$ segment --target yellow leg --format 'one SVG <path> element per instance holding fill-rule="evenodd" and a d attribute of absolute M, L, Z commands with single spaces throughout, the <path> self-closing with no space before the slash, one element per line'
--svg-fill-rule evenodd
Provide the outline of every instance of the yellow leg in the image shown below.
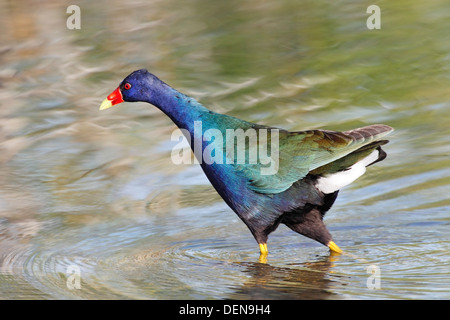
<path fill-rule="evenodd" d="M 267 258 L 268 252 L 267 245 L 266 243 L 262 244 L 260 242 L 259 246 L 260 250 L 260 254 L 259 261 L 261 263 L 267 263 Z"/>
<path fill-rule="evenodd" d="M 344 252 L 332 241 L 330 241 L 327 246 L 328 246 L 332 254 L 333 253 L 341 254 Z"/>
<path fill-rule="evenodd" d="M 259 244 L 261 255 L 267 255 L 268 253 L 267 244 L 265 243 L 263 244 Z"/>

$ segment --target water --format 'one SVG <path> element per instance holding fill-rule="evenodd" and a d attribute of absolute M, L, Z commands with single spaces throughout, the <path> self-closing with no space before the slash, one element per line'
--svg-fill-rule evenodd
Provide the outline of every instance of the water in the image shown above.
<path fill-rule="evenodd" d="M 68 1 L 44 1 L 36 11 L 34 1 L 0 2 L 0 102 L 0 298 L 5 299 L 371 299 L 450 299 L 449 252 L 450 133 L 449 124 L 450 78 L 450 5 L 445 1 L 377 1 L 381 9 L 381 30 L 367 30 L 367 5 L 345 1 L 324 2 L 274 1 L 266 4 L 259 1 L 157 1 L 108 2 L 81 1 L 81 30 L 68 30 L 66 25 Z M 396 129 L 385 149 L 389 158 L 369 169 L 365 176 L 343 190 L 325 220 L 335 240 L 347 254 L 330 257 L 326 248 L 281 226 L 270 238 L 268 264 L 258 263 L 259 250 L 249 231 L 213 190 L 197 165 L 176 166 L 170 162 L 172 124 L 161 112 L 145 104 L 126 104 L 99 113 L 98 105 L 129 72 L 144 67 L 181 91 L 194 97 L 210 108 L 247 120 L 294 130 L 318 128 L 341 130 L 382 122 Z"/>

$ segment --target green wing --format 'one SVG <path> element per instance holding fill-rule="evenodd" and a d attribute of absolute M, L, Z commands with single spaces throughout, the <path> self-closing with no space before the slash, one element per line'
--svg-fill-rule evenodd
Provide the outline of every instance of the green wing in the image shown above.
<path fill-rule="evenodd" d="M 268 128 L 267 143 L 268 148 L 266 154 L 272 158 L 269 164 L 266 158 L 258 157 L 258 163 L 234 164 L 239 174 L 245 176 L 251 189 L 258 193 L 271 194 L 283 192 L 297 181 L 303 178 L 311 171 L 322 172 L 321 168 L 332 163 L 369 144 L 379 139 L 393 131 L 391 127 L 384 125 L 378 124 L 343 132 L 338 132 L 322 130 L 312 130 L 296 132 L 289 132 L 278 128 L 278 160 L 276 149 L 272 147 L 277 139 L 275 128 L 252 125 L 254 129 Z M 235 148 L 245 148 L 247 153 L 250 144 L 246 142 L 245 146 L 240 145 Z M 263 139 L 258 134 L 258 145 Z M 353 158 L 357 161 L 357 157 L 347 157 L 351 162 Z M 265 160 L 263 165 L 261 160 Z"/>

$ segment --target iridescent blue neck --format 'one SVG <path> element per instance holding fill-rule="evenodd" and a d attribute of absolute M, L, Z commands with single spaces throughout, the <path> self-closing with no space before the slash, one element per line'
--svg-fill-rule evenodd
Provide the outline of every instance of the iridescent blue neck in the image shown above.
<path fill-rule="evenodd" d="M 194 128 L 194 121 L 201 121 L 203 115 L 211 112 L 197 101 L 194 99 L 181 93 L 158 79 L 160 82 L 157 86 L 153 86 L 154 90 L 147 101 L 148 102 L 154 105 L 162 111 L 181 129 L 187 129 L 192 135 Z"/>

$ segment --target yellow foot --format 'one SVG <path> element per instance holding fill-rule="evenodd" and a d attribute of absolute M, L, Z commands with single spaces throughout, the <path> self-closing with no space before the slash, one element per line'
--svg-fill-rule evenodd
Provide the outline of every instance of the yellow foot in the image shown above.
<path fill-rule="evenodd" d="M 334 253 L 341 254 L 344 252 L 332 241 L 330 241 L 327 246 L 328 246 L 332 254 Z"/>
<path fill-rule="evenodd" d="M 263 244 L 259 244 L 259 248 L 260 248 L 261 255 L 267 255 L 268 253 L 267 244 L 265 243 Z"/>
<path fill-rule="evenodd" d="M 265 243 L 263 244 L 259 244 L 260 249 L 260 253 L 259 262 L 262 263 L 267 263 L 267 257 L 268 253 L 267 244 Z"/>

